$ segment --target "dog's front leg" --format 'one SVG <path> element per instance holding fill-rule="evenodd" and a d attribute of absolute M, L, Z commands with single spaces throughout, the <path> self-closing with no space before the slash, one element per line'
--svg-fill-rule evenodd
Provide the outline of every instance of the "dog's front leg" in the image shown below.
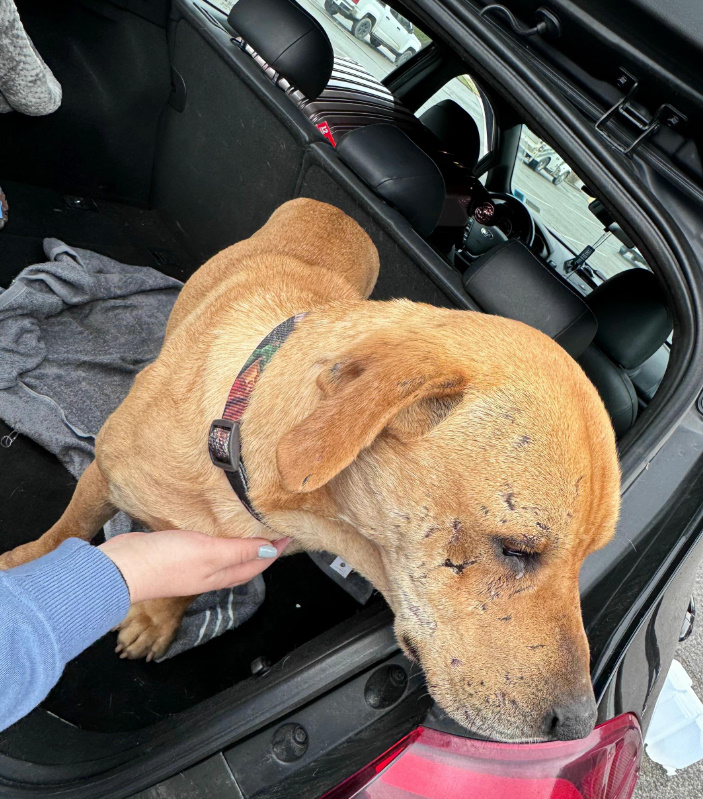
<path fill-rule="evenodd" d="M 133 604 L 124 620 L 118 627 L 119 633 L 116 651 L 121 658 L 138 659 L 146 657 L 147 662 L 162 656 L 166 651 L 171 643 L 187 608 L 196 596 L 147 600 Z"/>
<path fill-rule="evenodd" d="M 58 547 L 62 542 L 70 537 L 79 537 L 89 542 L 109 519 L 116 513 L 117 509 L 111 502 L 109 496 L 109 485 L 95 461 L 88 466 L 79 480 L 70 503 L 61 517 L 52 528 L 36 540 L 19 546 L 0 556 L 0 571 L 18 566 L 43 556 Z"/>

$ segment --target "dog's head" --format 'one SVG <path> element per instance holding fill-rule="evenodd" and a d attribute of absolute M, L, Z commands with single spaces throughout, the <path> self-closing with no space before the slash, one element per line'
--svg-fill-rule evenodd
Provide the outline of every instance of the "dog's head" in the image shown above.
<path fill-rule="evenodd" d="M 299 494 L 323 492 L 338 521 L 378 546 L 386 585 L 383 589 L 396 615 L 396 634 L 407 654 L 423 666 L 431 694 L 452 717 L 473 730 L 506 740 L 573 738 L 589 733 L 597 713 L 589 673 L 589 650 L 580 612 L 578 572 L 587 555 L 608 542 L 614 532 L 619 505 L 619 475 L 613 431 L 601 400 L 577 364 L 554 341 L 519 323 L 482 315 L 396 303 L 389 324 L 370 331 L 358 344 L 318 369 L 318 406 L 278 441 L 277 468 L 285 490 Z"/>

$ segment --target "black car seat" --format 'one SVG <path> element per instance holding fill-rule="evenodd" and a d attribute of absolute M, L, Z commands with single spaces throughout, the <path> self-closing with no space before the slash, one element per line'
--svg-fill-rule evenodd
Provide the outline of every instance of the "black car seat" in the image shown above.
<path fill-rule="evenodd" d="M 410 158 L 425 179 L 432 171 L 427 164 L 421 165 L 422 153 L 437 166 L 443 179 L 444 201 L 435 223 L 450 231 L 450 239 L 458 239 L 468 221 L 468 212 L 475 206 L 488 201 L 486 191 L 459 155 L 449 151 L 446 142 L 449 136 L 448 123 L 439 124 L 439 117 L 451 114 L 454 121 L 460 116 L 456 109 L 436 111 L 429 118 L 445 141 L 426 126 L 379 81 L 350 59 L 335 58 L 328 36 L 317 20 L 293 0 L 239 0 L 229 14 L 228 23 L 237 35 L 239 46 L 253 58 L 272 82 L 284 91 L 325 138 L 336 148 L 348 135 L 355 138 L 354 167 L 348 158 L 344 159 L 371 187 L 410 219 L 422 219 L 421 227 L 416 228 L 425 238 L 429 235 L 427 222 L 434 214 L 423 211 L 406 213 L 410 200 L 421 202 L 424 194 L 416 190 L 403 202 L 400 192 L 394 192 L 395 201 L 390 201 L 381 188 L 391 189 L 377 177 L 383 169 L 380 152 L 389 152 L 385 144 L 393 135 L 388 130 L 389 124 L 405 133 L 404 137 L 396 135 L 399 148 L 408 155 L 412 152 L 404 138 L 410 139 L 420 151 Z M 368 151 L 364 160 L 357 155 L 362 142 L 365 147 L 380 147 L 379 153 Z M 366 135 L 358 132 L 361 128 L 382 125 L 385 130 Z M 478 130 L 469 115 L 463 112 L 470 121 L 470 142 L 478 139 Z M 465 151 L 462 134 L 458 132 L 453 141 Z M 357 167 L 368 163 L 370 168 L 362 176 Z M 433 188 L 426 197 L 431 205 L 436 192 Z M 465 132 L 469 126 L 465 117 L 461 122 L 461 131 Z M 471 165 L 475 165 L 477 151 Z"/>
<path fill-rule="evenodd" d="M 618 439 L 630 429 L 636 420 L 639 404 L 636 391 L 628 372 L 638 368 L 663 346 L 673 330 L 673 319 L 657 278 L 648 270 L 637 268 L 615 275 L 596 288 L 586 299 L 598 322 L 598 328 L 594 341 L 577 360 L 598 390 L 609 413 Z"/>
<path fill-rule="evenodd" d="M 331 78 L 321 94 L 312 100 L 299 91 L 292 92 L 291 96 L 303 112 L 333 145 L 339 144 L 343 137 L 362 127 L 379 124 L 391 124 L 403 131 L 437 165 L 445 181 L 446 200 L 442 224 L 463 227 L 468 222 L 465 211 L 470 199 L 479 190 L 473 170 L 478 160 L 480 148 L 480 136 L 475 120 L 454 101 L 443 101 L 430 108 L 419 118 L 394 96 L 384 84 L 350 59 L 335 57 Z"/>
<path fill-rule="evenodd" d="M 445 99 L 427 109 L 420 117 L 420 121 L 435 136 L 447 153 L 452 155 L 470 170 L 474 170 L 479 159 L 480 153 L 480 135 L 478 127 L 474 119 L 468 112 L 452 99 Z"/>
<path fill-rule="evenodd" d="M 421 123 L 407 107 L 391 93 L 387 87 L 360 65 L 348 58 L 335 56 L 331 76 L 324 90 L 317 96 L 311 97 L 302 91 L 292 92 L 292 98 L 314 125 L 323 132 L 331 143 L 336 144 L 347 132 L 369 124 L 392 123 L 414 138 L 422 128 Z"/>
<path fill-rule="evenodd" d="M 445 201 L 445 187 L 443 178 L 437 166 L 403 131 L 391 124 L 375 124 L 352 130 L 344 136 L 337 149 L 340 158 L 378 195 L 402 213 L 420 235 L 426 238 L 433 232 L 441 216 Z"/>
<path fill-rule="evenodd" d="M 238 35 L 238 44 L 255 59 L 267 75 L 285 91 L 290 91 L 295 87 L 309 97 L 315 98 L 322 92 L 331 77 L 334 61 L 333 49 L 325 30 L 315 18 L 298 4 L 289 0 L 239 0 L 229 12 L 228 23 Z"/>
<path fill-rule="evenodd" d="M 468 295 L 483 311 L 523 322 L 539 330 L 555 340 L 574 358 L 581 356 L 596 336 L 597 323 L 593 313 L 582 296 L 566 281 L 518 240 L 510 240 L 497 246 L 475 260 L 462 277 Z"/>
<path fill-rule="evenodd" d="M 444 208 L 445 188 L 441 173 L 431 158 L 396 125 L 393 113 L 366 114 L 363 118 L 365 124 L 348 124 L 345 129 L 333 128 L 338 140 L 318 123 L 321 134 L 337 147 L 338 156 L 380 197 L 403 214 L 419 234 L 425 237 L 432 233 Z M 332 46 L 326 33 L 315 18 L 292 0 L 240 0 L 229 13 L 228 22 L 241 38 L 240 46 L 256 59 L 271 79 L 305 110 L 313 106 L 315 98 L 326 93 L 335 69 Z M 337 68 L 338 84 L 349 84 L 351 95 L 362 97 L 363 76 L 359 68 L 355 71 L 348 63 L 341 78 Z M 390 106 L 384 101 L 392 96 L 384 86 L 378 106 L 388 112 Z M 407 112 L 414 125 L 423 127 L 413 115 Z"/>

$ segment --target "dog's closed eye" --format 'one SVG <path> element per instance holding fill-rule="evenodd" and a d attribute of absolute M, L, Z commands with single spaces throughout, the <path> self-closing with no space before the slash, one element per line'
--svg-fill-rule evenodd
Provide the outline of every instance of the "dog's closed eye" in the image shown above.
<path fill-rule="evenodd" d="M 519 542 L 508 540 L 499 540 L 497 549 L 501 553 L 504 563 L 521 578 L 526 572 L 531 572 L 539 566 L 541 558 L 541 552 L 529 545 L 533 542 L 528 543 L 524 541 Z"/>
<path fill-rule="evenodd" d="M 508 544 L 503 544 L 502 549 L 502 554 L 507 557 L 513 557 L 525 559 L 533 557 L 536 553 Z"/>

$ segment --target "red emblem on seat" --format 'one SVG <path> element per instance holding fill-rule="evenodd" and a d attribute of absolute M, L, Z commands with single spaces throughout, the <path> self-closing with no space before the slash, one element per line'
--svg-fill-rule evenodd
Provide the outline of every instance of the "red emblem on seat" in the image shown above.
<path fill-rule="evenodd" d="M 323 121 L 323 122 L 317 124 L 316 126 L 320 131 L 325 138 L 336 148 L 336 142 L 330 129 L 328 123 Z"/>

